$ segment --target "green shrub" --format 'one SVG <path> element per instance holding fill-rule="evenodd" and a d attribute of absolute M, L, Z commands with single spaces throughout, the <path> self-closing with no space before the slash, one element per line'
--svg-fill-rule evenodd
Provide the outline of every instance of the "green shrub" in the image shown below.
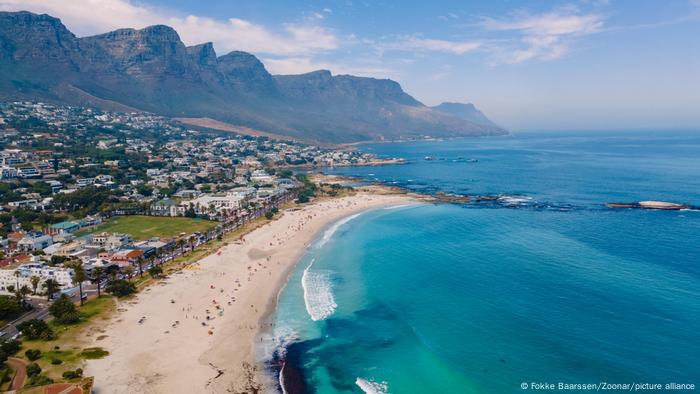
<path fill-rule="evenodd" d="M 40 366 L 36 363 L 31 363 L 27 365 L 26 370 L 27 376 L 31 377 L 36 376 L 40 374 L 42 370 Z"/>
<path fill-rule="evenodd" d="M 37 349 L 27 349 L 29 350 L 25 351 L 25 355 L 30 361 L 34 361 L 40 358 L 41 356 L 41 351 Z"/>
<path fill-rule="evenodd" d="M 132 294 L 136 292 L 136 288 L 134 284 L 126 280 L 120 279 L 116 279 L 107 284 L 106 291 L 118 297 L 124 297 Z"/>
<path fill-rule="evenodd" d="M 24 388 L 29 387 L 42 386 L 54 383 L 53 379 L 50 378 L 44 375 L 36 375 L 31 377 L 30 377 L 28 381 L 25 385 Z"/>
<path fill-rule="evenodd" d="M 51 360 L 51 364 L 54 365 L 59 365 L 63 363 L 63 361 L 61 359 L 55 358 Z"/>
<path fill-rule="evenodd" d="M 163 272 L 162 268 L 160 266 L 156 265 L 154 265 L 154 266 L 148 269 L 148 271 L 149 275 L 153 278 L 157 278 L 162 276 Z"/>
<path fill-rule="evenodd" d="M 99 359 L 109 355 L 109 352 L 105 350 L 100 347 L 94 347 L 90 348 L 85 348 L 81 353 L 82 356 L 87 359 Z"/>
<path fill-rule="evenodd" d="M 70 371 L 65 371 L 62 375 L 63 378 L 69 380 L 80 378 L 81 378 L 83 374 L 83 369 L 79 368 L 74 371 L 68 370 Z"/>

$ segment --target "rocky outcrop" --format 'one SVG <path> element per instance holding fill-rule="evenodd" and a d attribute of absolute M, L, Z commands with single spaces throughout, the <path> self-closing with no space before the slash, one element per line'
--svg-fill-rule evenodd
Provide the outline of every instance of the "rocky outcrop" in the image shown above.
<path fill-rule="evenodd" d="M 614 208 L 618 209 L 623 208 L 644 209 L 661 210 L 674 210 L 691 209 L 695 208 L 687 204 L 674 203 L 670 202 L 660 201 L 642 201 L 638 202 L 629 203 L 619 202 L 613 202 L 604 204 L 609 208 Z"/>

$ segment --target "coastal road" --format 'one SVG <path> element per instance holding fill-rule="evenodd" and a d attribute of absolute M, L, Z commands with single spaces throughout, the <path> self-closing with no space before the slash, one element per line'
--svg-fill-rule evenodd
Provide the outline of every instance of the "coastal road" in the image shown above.
<path fill-rule="evenodd" d="M 18 334 L 17 325 L 29 320 L 34 319 L 46 320 L 50 317 L 48 310 L 48 301 L 44 300 L 40 301 L 36 299 L 31 299 L 27 301 L 32 305 L 34 309 L 24 314 L 18 318 L 4 326 L 0 331 L 1 332 L 0 339 L 10 339 Z"/>
<path fill-rule="evenodd" d="M 0 339 L 9 339 L 18 334 L 17 325 L 32 319 L 47 320 L 51 317 L 48 308 L 51 302 L 43 298 L 31 298 L 26 301 L 32 305 L 33 309 L 1 328 L 0 329 Z M 71 299 L 75 303 L 79 302 L 79 292 L 77 288 L 74 288 L 64 291 Z M 96 292 L 96 287 L 92 285 L 88 285 L 83 288 L 84 295 Z"/>

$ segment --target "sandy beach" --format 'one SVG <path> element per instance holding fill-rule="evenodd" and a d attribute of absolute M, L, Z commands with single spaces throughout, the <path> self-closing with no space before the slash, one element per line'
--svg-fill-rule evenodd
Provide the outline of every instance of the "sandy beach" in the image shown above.
<path fill-rule="evenodd" d="M 404 204 L 413 200 L 408 195 L 362 193 L 353 196 L 317 201 L 298 209 L 287 210 L 277 219 L 247 234 L 239 241 L 232 241 L 228 245 L 142 292 L 134 299 L 121 302 L 116 313 L 106 327 L 104 334 L 94 344 L 109 351 L 110 355 L 104 359 L 88 361 L 85 375 L 95 377 L 95 393 L 241 393 L 254 391 L 251 386 L 260 387 L 268 385 L 255 361 L 255 344 L 260 341 L 260 331 L 270 324 L 265 319 L 274 308 L 277 297 L 290 272 L 307 247 L 325 226 L 346 216 L 376 207 Z"/>

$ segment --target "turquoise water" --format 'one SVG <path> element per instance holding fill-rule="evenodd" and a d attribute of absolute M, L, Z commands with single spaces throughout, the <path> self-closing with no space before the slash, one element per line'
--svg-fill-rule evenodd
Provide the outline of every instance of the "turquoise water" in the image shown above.
<path fill-rule="evenodd" d="M 385 157 L 406 156 L 411 163 L 401 166 L 339 169 L 334 172 L 392 183 L 426 192 L 523 195 L 514 202 L 470 205 L 421 205 L 371 211 L 332 226 L 311 247 L 281 295 L 275 326 L 275 336 L 285 341 L 288 366 L 298 369 L 310 393 L 380 392 L 401 393 L 522 393 L 521 382 L 578 383 L 700 383 L 700 211 L 674 211 L 608 210 L 601 205 L 608 201 L 671 200 L 700 206 L 700 137 L 685 133 L 646 133 L 613 135 L 579 134 L 557 137 L 546 134 L 521 135 L 504 138 L 378 145 L 362 147 Z"/>

